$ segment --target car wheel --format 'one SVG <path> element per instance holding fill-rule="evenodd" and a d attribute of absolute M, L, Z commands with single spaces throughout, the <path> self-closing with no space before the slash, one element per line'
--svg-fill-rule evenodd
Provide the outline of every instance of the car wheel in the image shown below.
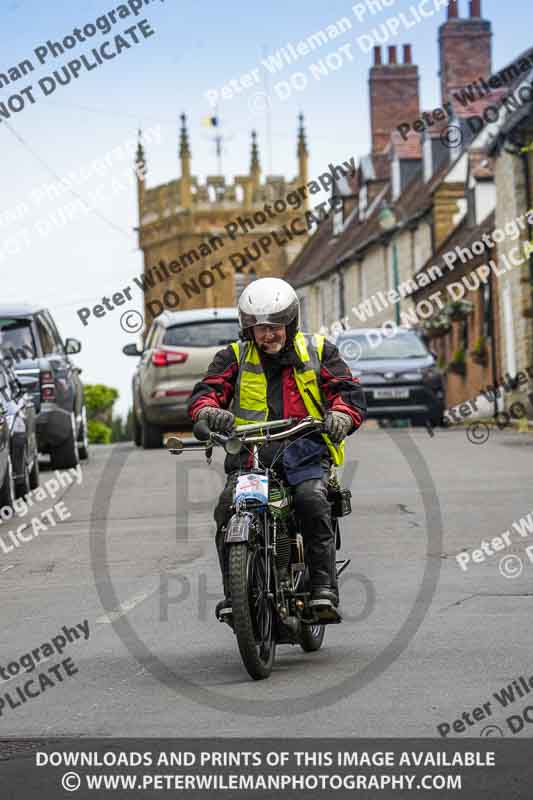
<path fill-rule="evenodd" d="M 36 451 L 32 468 L 30 471 L 29 475 L 30 489 L 33 490 L 37 489 L 39 487 L 40 479 L 40 473 L 38 455 Z"/>
<path fill-rule="evenodd" d="M 4 480 L 0 489 L 0 508 L 6 507 L 12 507 L 15 500 L 15 489 L 12 464 L 10 455 L 8 455 L 6 471 L 5 472 Z"/>
<path fill-rule="evenodd" d="M 82 420 L 80 428 L 80 433 L 78 439 L 78 452 L 80 460 L 89 460 L 89 445 L 88 438 L 87 417 L 85 405 L 82 410 Z"/>
<path fill-rule="evenodd" d="M 71 431 L 67 439 L 59 446 L 51 449 L 51 461 L 52 469 L 64 469 L 75 468 L 79 463 L 79 458 L 76 434 L 75 414 L 71 413 Z"/>
<path fill-rule="evenodd" d="M 159 426 L 152 424 L 143 419 L 141 423 L 141 442 L 143 449 L 154 449 L 162 447 L 163 440 L 162 437 L 162 432 Z"/>
<path fill-rule="evenodd" d="M 137 447 L 140 447 L 142 443 L 142 430 L 134 410 L 133 415 L 133 428 L 134 442 Z"/>
<path fill-rule="evenodd" d="M 27 456 L 27 452 L 25 452 L 23 462 L 23 477 L 15 482 L 15 497 L 18 498 L 23 497 L 29 493 L 32 489 L 30 475 L 30 470 L 28 465 Z"/>

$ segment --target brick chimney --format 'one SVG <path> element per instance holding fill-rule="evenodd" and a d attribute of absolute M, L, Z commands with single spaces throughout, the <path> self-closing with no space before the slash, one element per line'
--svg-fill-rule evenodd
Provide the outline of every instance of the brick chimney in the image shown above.
<path fill-rule="evenodd" d="M 420 115 L 419 86 L 418 67 L 412 63 L 412 54 L 411 45 L 404 45 L 403 54 L 403 63 L 399 63 L 396 46 L 388 46 L 388 63 L 382 63 L 381 47 L 374 47 L 374 64 L 370 71 L 369 83 L 372 148 L 372 154 L 381 153 L 388 145 L 391 131 L 403 122 L 416 120 Z"/>
<path fill-rule="evenodd" d="M 480 78 L 488 78 L 492 72 L 491 22 L 482 19 L 481 0 L 469 0 L 470 17 L 460 18 L 457 0 L 452 0 L 448 6 L 448 18 L 439 30 L 441 91 L 443 104 L 453 99 L 452 92 L 467 86 Z"/>

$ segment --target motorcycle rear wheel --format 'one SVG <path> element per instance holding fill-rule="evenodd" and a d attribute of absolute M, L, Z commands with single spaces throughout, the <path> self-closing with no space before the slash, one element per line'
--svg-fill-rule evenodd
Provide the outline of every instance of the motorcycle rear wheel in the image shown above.
<path fill-rule="evenodd" d="M 263 553 L 259 548 L 251 548 L 246 542 L 230 545 L 229 552 L 229 580 L 232 602 L 233 624 L 242 660 L 250 676 L 255 680 L 261 680 L 269 677 L 274 663 L 275 651 L 273 608 L 271 600 L 267 596 L 269 589 L 266 585 Z"/>

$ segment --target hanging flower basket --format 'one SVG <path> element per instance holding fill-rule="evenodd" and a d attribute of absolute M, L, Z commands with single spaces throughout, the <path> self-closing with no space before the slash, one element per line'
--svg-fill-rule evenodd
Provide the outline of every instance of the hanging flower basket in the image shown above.
<path fill-rule="evenodd" d="M 423 333 L 430 338 L 439 338 L 449 333 L 452 327 L 450 320 L 444 313 L 432 319 L 424 321 L 421 326 Z"/>
<path fill-rule="evenodd" d="M 458 350 L 454 355 L 452 360 L 448 366 L 448 371 L 462 376 L 466 375 L 466 367 L 465 354 L 464 350 Z"/>
<path fill-rule="evenodd" d="M 528 307 L 530 308 L 524 309 L 522 311 L 522 316 L 526 319 L 532 319 L 533 317 L 533 307 Z"/>
<path fill-rule="evenodd" d="M 485 337 L 480 337 L 476 342 L 473 349 L 470 353 L 470 355 L 474 363 L 484 367 L 488 365 L 488 352 Z"/>
<path fill-rule="evenodd" d="M 468 300 L 457 300 L 459 301 L 454 301 L 448 304 L 445 309 L 447 314 L 452 321 L 460 321 L 464 319 L 472 313 L 474 306 L 473 302 Z"/>
<path fill-rule="evenodd" d="M 471 352 L 471 356 L 474 363 L 485 368 L 488 364 L 488 352 L 481 353 L 477 353 Z"/>
<path fill-rule="evenodd" d="M 466 374 L 466 366 L 464 363 L 456 362 L 451 362 L 448 366 L 448 372 L 450 372 L 464 377 Z"/>
<path fill-rule="evenodd" d="M 450 323 L 446 325 L 442 325 L 434 327 L 432 330 L 431 338 L 440 338 L 445 336 L 451 331 L 452 327 Z"/>

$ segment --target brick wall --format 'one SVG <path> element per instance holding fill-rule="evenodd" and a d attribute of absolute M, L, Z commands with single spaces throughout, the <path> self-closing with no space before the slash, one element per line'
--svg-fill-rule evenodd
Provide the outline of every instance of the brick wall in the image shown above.
<path fill-rule="evenodd" d="M 402 123 L 412 121 L 418 118 L 420 114 L 418 66 L 412 64 L 410 48 L 407 44 L 404 48 L 404 64 L 397 63 L 397 51 L 395 45 L 388 48 L 388 64 L 381 64 L 381 47 L 374 48 L 374 65 L 371 69 L 369 81 L 372 153 L 382 152 L 388 144 L 391 131 Z"/>
<path fill-rule="evenodd" d="M 448 8 L 448 20 L 439 28 L 440 62 L 441 90 L 443 104 L 453 99 L 452 91 L 465 86 L 482 77 L 486 78 L 490 76 L 492 67 L 491 42 L 492 38 L 491 22 L 481 19 L 481 3 L 477 0 L 472 5 L 473 17 L 459 18 L 460 7 L 452 0 Z"/>

